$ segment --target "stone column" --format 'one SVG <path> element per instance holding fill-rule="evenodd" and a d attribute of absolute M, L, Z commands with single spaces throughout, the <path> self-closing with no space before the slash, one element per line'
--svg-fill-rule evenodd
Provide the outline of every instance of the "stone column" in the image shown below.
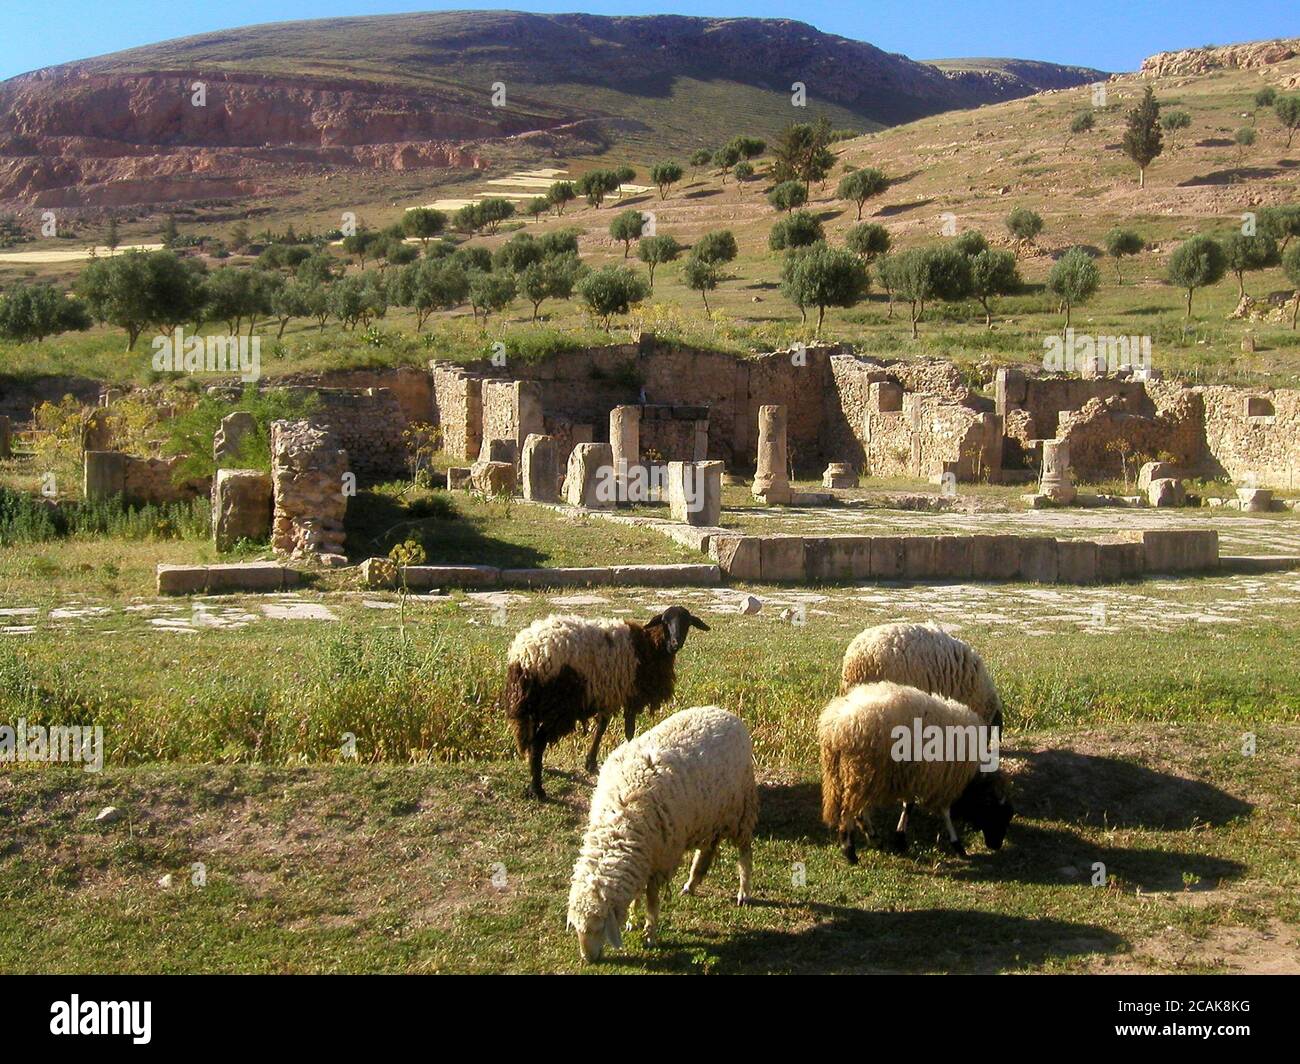
<path fill-rule="evenodd" d="M 669 462 L 668 467 L 668 496 L 672 519 L 694 526 L 717 527 L 720 518 L 723 463 L 719 461 L 699 462 Z"/>
<path fill-rule="evenodd" d="M 621 405 L 611 409 L 609 417 L 609 435 L 618 490 L 618 501 L 629 501 L 627 483 L 630 472 L 640 461 L 639 428 L 642 408 L 632 405 Z"/>
<path fill-rule="evenodd" d="M 343 555 L 346 534 L 344 525 L 350 486 L 348 455 L 331 432 L 307 420 L 282 420 L 271 423 L 271 455 L 274 508 L 272 530 L 272 548 L 278 553 L 300 558 L 312 555 Z"/>
<path fill-rule="evenodd" d="M 554 503 L 559 501 L 558 441 L 556 437 L 534 433 L 529 435 L 524 443 L 521 464 L 523 498 L 527 500 Z"/>
<path fill-rule="evenodd" d="M 593 509 L 612 509 L 614 505 L 614 472 L 612 450 L 609 444 L 595 443 L 582 443 L 575 446 L 569 457 L 564 489 L 565 499 L 570 505 Z"/>
<path fill-rule="evenodd" d="M 788 464 L 786 431 L 787 425 L 786 407 L 779 405 L 764 405 L 759 408 L 758 425 L 757 469 L 752 488 L 752 494 L 768 503 L 788 504 L 791 500 L 791 491 L 787 469 Z"/>
<path fill-rule="evenodd" d="M 1068 440 L 1043 440 L 1042 445 L 1043 464 L 1039 492 L 1053 502 L 1060 504 L 1068 504 L 1074 501 L 1077 493 L 1073 485 L 1070 469 Z"/>

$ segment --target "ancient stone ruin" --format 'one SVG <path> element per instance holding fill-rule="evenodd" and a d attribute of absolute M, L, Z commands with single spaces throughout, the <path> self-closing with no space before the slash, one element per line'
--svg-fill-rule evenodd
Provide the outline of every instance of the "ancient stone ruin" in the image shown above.
<path fill-rule="evenodd" d="M 271 451 L 274 510 L 271 540 L 274 551 L 295 558 L 318 557 L 332 561 L 343 557 L 345 537 L 344 521 L 347 509 L 350 466 L 348 452 L 339 446 L 339 440 L 332 432 L 308 420 L 273 422 L 271 426 Z"/>

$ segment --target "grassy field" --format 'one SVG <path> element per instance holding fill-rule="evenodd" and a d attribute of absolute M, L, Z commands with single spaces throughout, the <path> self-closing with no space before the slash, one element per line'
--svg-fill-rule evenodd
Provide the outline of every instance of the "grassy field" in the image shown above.
<path fill-rule="evenodd" d="M 0 643 L 1 716 L 103 725 L 108 768 L 103 774 L 9 766 L 0 776 L 0 809 L 7 825 L 0 852 L 0 969 L 8 971 L 566 971 L 577 966 L 576 948 L 561 922 L 588 790 L 576 737 L 548 758 L 554 803 L 538 808 L 520 797 L 525 776 L 494 703 L 505 647 L 516 628 L 565 600 L 538 595 L 506 596 L 504 616 L 481 597 L 457 595 L 408 603 L 404 632 L 394 610 L 365 605 L 394 596 L 298 595 L 329 607 L 335 622 L 253 621 L 261 606 L 252 599 L 207 600 L 204 615 L 248 614 L 244 626 L 214 623 L 187 634 L 156 629 L 125 611 L 138 597 L 80 596 L 108 613 L 40 624 L 33 635 Z M 819 823 L 813 721 L 834 688 L 841 649 L 860 626 L 899 615 L 901 595 L 868 604 L 846 590 L 815 602 L 801 627 L 779 620 L 771 606 L 756 617 L 705 611 L 714 631 L 694 636 L 682 654 L 676 708 L 715 701 L 741 714 L 752 729 L 763 780 L 754 907 L 736 910 L 731 860 L 719 861 L 700 898 L 670 901 L 663 946 L 648 951 L 635 933 L 602 971 L 1177 971 L 1296 970 L 1296 807 L 1288 796 L 1300 759 L 1300 684 L 1290 664 L 1300 613 L 1278 590 L 1269 615 L 1225 629 L 1187 619 L 1162 632 L 1125 613 L 1149 584 L 1118 592 L 1109 631 L 1058 623 L 1039 635 L 971 613 L 961 632 L 985 653 L 1007 701 L 1006 767 L 1016 779 L 1018 818 L 1003 851 L 958 862 L 928 845 L 936 825 L 921 820 L 911 857 L 870 851 L 856 870 L 845 866 Z M 673 594 L 634 591 L 579 612 L 648 611 Z M 1175 592 L 1184 611 L 1219 595 L 1210 582 L 1188 581 Z M 359 765 L 347 764 L 338 745 L 344 732 L 356 734 Z M 126 815 L 113 825 L 93 821 L 110 804 Z M 1257 735 L 1256 756 L 1240 753 L 1242 733 Z M 1106 865 L 1107 886 L 1091 886 L 1095 861 Z M 771 603 L 781 592 L 754 589 Z"/>

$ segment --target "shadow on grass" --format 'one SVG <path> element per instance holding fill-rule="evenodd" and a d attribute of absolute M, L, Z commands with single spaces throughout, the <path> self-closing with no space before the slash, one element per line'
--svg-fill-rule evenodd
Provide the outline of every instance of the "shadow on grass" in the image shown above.
<path fill-rule="evenodd" d="M 934 203 L 933 199 L 928 198 L 908 203 L 890 205 L 882 207 L 876 211 L 873 217 L 891 217 L 924 207 Z"/>
<path fill-rule="evenodd" d="M 348 508 L 345 521 L 347 555 L 352 559 L 387 556 L 393 546 L 411 539 L 418 541 L 425 549 L 427 565 L 483 564 L 511 568 L 530 568 L 544 566 L 549 557 L 546 553 L 533 547 L 506 542 L 484 535 L 475 519 L 460 514 L 447 496 L 437 494 L 408 506 L 399 497 L 385 493 L 362 490 Z"/>
<path fill-rule="evenodd" d="M 1253 180 L 1260 180 L 1283 175 L 1286 170 L 1276 167 L 1260 167 L 1256 166 L 1225 169 L 1194 176 L 1179 183 L 1177 187 L 1192 187 L 1210 185 L 1226 185 Z"/>
<path fill-rule="evenodd" d="M 1051 918 L 1030 918 L 975 910 L 931 909 L 897 912 L 870 911 L 838 905 L 814 903 L 792 906 L 818 922 L 812 927 L 790 932 L 777 929 L 734 930 L 716 941 L 679 939 L 670 923 L 658 949 L 639 953 L 634 962 L 652 971 L 688 969 L 701 951 L 711 955 L 711 970 L 721 973 L 766 972 L 940 972 L 953 970 L 993 972 L 1039 966 L 1051 960 L 1115 952 L 1127 944 L 1122 937 L 1103 927 Z"/>
<path fill-rule="evenodd" d="M 1126 760 L 1081 753 L 1064 748 L 1038 751 L 1003 750 L 1004 760 L 1023 763 L 1014 780 L 1016 807 L 1034 818 L 1101 827 L 1183 830 L 1199 825 L 1224 826 L 1251 813 L 1253 805 L 1211 784 L 1152 769 Z"/>

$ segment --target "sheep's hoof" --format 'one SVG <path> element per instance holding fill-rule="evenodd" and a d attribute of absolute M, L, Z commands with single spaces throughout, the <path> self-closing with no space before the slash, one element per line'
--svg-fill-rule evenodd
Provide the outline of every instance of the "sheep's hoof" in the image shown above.
<path fill-rule="evenodd" d="M 749 896 L 742 892 L 737 894 L 736 901 L 737 906 L 743 906 L 748 904 L 749 900 Z"/>
<path fill-rule="evenodd" d="M 847 862 L 851 865 L 855 865 L 859 862 L 855 847 L 850 844 L 842 847 L 841 851 Z"/>
<path fill-rule="evenodd" d="M 587 774 L 593 776 L 598 774 L 598 765 L 593 759 L 585 763 L 585 770 Z"/>
<path fill-rule="evenodd" d="M 893 849 L 899 853 L 906 853 L 908 848 L 908 842 L 906 833 L 901 831 L 895 831 L 893 835 Z"/>
<path fill-rule="evenodd" d="M 683 895 L 694 895 L 694 884 L 687 882 L 682 888 L 680 893 Z"/>
<path fill-rule="evenodd" d="M 646 947 L 653 948 L 658 945 L 657 936 L 655 932 L 648 930 L 645 933 L 644 940 Z"/>
<path fill-rule="evenodd" d="M 541 789 L 530 784 L 524 788 L 524 797 L 536 800 L 540 802 L 544 802 L 548 801 L 548 795 Z"/>

